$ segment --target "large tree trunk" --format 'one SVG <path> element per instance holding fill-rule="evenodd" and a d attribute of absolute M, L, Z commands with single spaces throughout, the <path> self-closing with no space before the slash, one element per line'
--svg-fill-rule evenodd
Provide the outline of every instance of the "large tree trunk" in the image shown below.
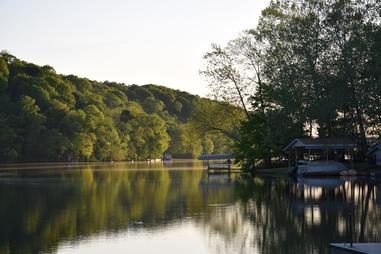
<path fill-rule="evenodd" d="M 359 149 L 360 147 L 359 153 L 359 155 L 363 160 L 367 150 L 367 143 L 365 131 L 364 123 L 362 115 L 362 110 L 358 107 L 356 107 L 356 114 L 357 122 L 359 130 Z"/>

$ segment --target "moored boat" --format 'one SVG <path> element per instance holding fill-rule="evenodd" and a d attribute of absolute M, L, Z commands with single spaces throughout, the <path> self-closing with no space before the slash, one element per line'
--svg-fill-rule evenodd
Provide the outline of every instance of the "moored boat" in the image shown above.
<path fill-rule="evenodd" d="M 315 176 L 322 175 L 326 176 L 329 175 L 340 175 L 340 172 L 347 170 L 346 166 L 343 164 L 339 162 L 330 160 L 318 161 L 308 161 L 300 160 L 293 170 L 293 172 L 291 173 L 301 176 L 310 176 L 317 175 Z"/>
<path fill-rule="evenodd" d="M 162 157 L 162 161 L 171 161 L 172 159 L 172 157 L 170 153 L 165 153 Z"/>

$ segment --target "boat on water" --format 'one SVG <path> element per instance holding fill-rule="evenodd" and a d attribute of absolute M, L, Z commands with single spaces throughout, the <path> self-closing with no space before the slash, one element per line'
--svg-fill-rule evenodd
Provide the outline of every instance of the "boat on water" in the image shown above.
<path fill-rule="evenodd" d="M 293 168 L 291 173 L 294 175 L 303 176 L 320 176 L 325 175 L 323 176 L 334 175 L 340 175 L 340 173 L 347 170 L 346 166 L 343 164 L 339 162 L 331 160 L 317 161 L 311 161 L 299 160 L 297 165 Z"/>
<path fill-rule="evenodd" d="M 171 161 L 172 159 L 172 155 L 169 153 L 165 153 L 162 157 L 162 161 Z"/>

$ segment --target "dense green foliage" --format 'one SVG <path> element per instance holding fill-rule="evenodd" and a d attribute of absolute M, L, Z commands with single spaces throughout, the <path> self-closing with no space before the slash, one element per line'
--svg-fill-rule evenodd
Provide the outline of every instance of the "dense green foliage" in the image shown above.
<path fill-rule="evenodd" d="M 210 79 L 211 91 L 215 94 L 215 98 L 239 105 L 247 111 L 246 118 L 241 128 L 241 142 L 237 142 L 238 155 L 241 160 L 252 165 L 254 161 L 264 161 L 271 164 L 271 158 L 282 155 L 281 149 L 295 137 L 349 137 L 358 144 L 357 157 L 361 160 L 370 145 L 380 139 L 381 129 L 381 2 L 374 0 L 359 1 L 351 0 L 331 0 L 327 1 L 305 0 L 273 0 L 263 12 L 256 28 L 245 32 L 242 36 L 229 42 L 225 48 L 214 44 L 212 50 L 205 55 L 207 66 L 203 73 Z"/>
<path fill-rule="evenodd" d="M 218 103 L 176 90 L 154 85 L 139 86 L 135 85 L 129 86 L 122 84 L 107 82 L 102 83 L 74 76 L 59 75 L 49 66 L 42 67 L 22 61 L 3 51 L 0 56 L 0 162 L 70 161 L 107 160 L 140 160 L 152 158 L 160 158 L 165 151 L 178 156 L 196 156 L 203 152 L 222 152 L 228 149 L 228 140 L 219 134 L 195 132 L 189 125 L 192 114 L 195 114 L 195 106 L 206 101 L 212 104 Z"/>

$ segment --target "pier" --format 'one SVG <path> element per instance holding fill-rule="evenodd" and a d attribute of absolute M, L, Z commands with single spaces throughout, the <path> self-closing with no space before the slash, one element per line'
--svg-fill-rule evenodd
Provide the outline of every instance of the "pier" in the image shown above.
<path fill-rule="evenodd" d="M 355 243 L 351 244 L 347 243 L 331 243 L 330 246 L 330 254 L 377 254 L 381 253 L 381 243 Z"/>
<path fill-rule="evenodd" d="M 207 166 L 206 171 L 207 169 L 208 174 L 214 174 L 227 173 L 229 174 L 235 172 L 241 172 L 241 169 L 238 167 L 232 167 L 232 155 L 230 154 L 205 154 L 207 155 L 202 155 L 197 158 L 200 160 L 207 161 Z"/>

